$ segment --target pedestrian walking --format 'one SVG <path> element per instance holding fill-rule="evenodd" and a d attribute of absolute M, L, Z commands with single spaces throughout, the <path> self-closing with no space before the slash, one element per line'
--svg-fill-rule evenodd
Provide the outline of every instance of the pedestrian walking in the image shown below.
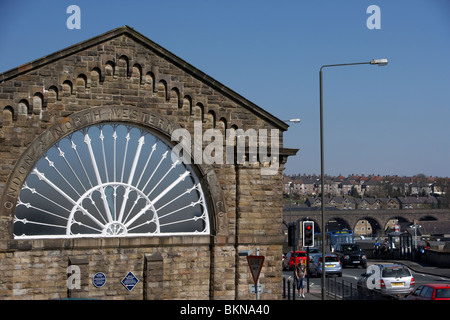
<path fill-rule="evenodd" d="M 374 255 L 376 259 L 380 259 L 381 255 L 381 248 L 380 248 L 381 246 L 378 240 L 379 239 L 377 239 L 374 245 Z"/>
<path fill-rule="evenodd" d="M 305 282 L 305 277 L 306 267 L 302 260 L 300 260 L 300 263 L 296 265 L 295 272 L 296 279 L 297 283 L 297 287 L 299 295 L 299 297 L 305 298 L 304 292 Z"/>

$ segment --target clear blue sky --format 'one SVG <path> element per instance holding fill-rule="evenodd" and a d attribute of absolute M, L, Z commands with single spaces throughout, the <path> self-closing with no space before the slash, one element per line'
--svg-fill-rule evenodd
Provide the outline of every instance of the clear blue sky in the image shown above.
<path fill-rule="evenodd" d="M 320 65 L 368 61 L 373 58 L 389 58 L 389 66 L 383 67 L 365 65 L 325 69 L 324 74 L 325 145 L 325 171 L 330 174 L 381 174 L 450 176 L 450 0 L 378 0 L 264 1 L 236 0 L 94 1 L 41 1 L 1 0 L 0 5 L 0 73 L 120 26 L 128 25 L 281 119 L 301 117 L 301 124 L 292 124 L 285 136 L 285 147 L 300 148 L 298 155 L 288 161 L 286 173 L 320 173 L 319 106 L 319 83 L 318 74 Z M 81 30 L 70 30 L 66 27 L 67 7 L 74 4 L 81 8 Z M 372 15 L 365 13 L 369 5 L 378 5 L 381 10 L 381 29 L 368 30 L 366 20 Z"/>

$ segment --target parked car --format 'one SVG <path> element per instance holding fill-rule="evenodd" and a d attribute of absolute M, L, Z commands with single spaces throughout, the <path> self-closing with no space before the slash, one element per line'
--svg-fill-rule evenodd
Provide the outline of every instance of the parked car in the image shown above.
<path fill-rule="evenodd" d="M 386 294 L 399 295 L 409 295 L 413 290 L 415 282 L 410 270 L 405 266 L 397 264 L 376 264 L 372 265 L 377 269 L 375 273 L 364 273 L 358 281 L 358 285 L 364 290 L 376 290 Z M 370 287 L 366 284 L 370 282 Z"/>
<path fill-rule="evenodd" d="M 296 251 L 294 256 L 294 251 L 289 251 L 291 252 L 288 252 L 284 260 L 283 261 L 283 270 L 293 270 L 295 266 L 296 265 L 300 263 L 301 259 L 305 265 L 306 263 L 306 258 L 307 256 L 306 251 Z"/>
<path fill-rule="evenodd" d="M 325 254 L 325 275 L 337 274 L 340 278 L 342 275 L 342 266 L 337 255 L 335 254 Z M 317 254 L 313 256 L 311 261 L 309 265 L 309 271 L 311 276 L 321 277 L 323 268 L 322 254 Z"/>
<path fill-rule="evenodd" d="M 350 265 L 356 267 L 360 266 L 367 269 L 367 258 L 365 252 L 360 248 L 358 244 L 352 243 L 338 243 L 335 247 L 334 253 L 338 255 L 340 260 L 343 267 Z"/>
<path fill-rule="evenodd" d="M 426 284 L 420 286 L 409 295 L 408 294 L 407 300 L 450 300 L 450 284 Z"/>

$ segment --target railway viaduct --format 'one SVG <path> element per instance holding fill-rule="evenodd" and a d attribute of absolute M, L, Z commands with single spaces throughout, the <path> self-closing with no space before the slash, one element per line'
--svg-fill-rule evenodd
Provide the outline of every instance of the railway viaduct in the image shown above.
<path fill-rule="evenodd" d="M 371 225 L 374 233 L 383 233 L 388 222 L 393 219 L 397 219 L 401 222 L 413 223 L 416 220 L 421 221 L 425 220 L 450 221 L 450 209 L 416 209 L 406 210 L 404 209 L 396 210 L 332 210 L 329 208 L 325 208 L 326 223 L 336 220 L 342 226 L 353 231 L 359 220 L 367 220 Z M 283 221 L 287 224 L 291 222 L 310 220 L 315 221 L 315 231 L 320 233 L 321 217 L 321 211 L 319 207 L 311 210 L 300 209 L 296 207 L 285 207 L 283 211 Z"/>

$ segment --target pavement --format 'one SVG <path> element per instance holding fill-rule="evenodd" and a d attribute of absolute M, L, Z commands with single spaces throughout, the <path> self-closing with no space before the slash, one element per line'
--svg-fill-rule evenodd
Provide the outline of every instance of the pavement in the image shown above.
<path fill-rule="evenodd" d="M 391 260 L 387 261 L 379 260 L 371 260 L 372 263 L 393 263 L 402 264 L 406 266 L 413 271 L 419 273 L 428 274 L 443 277 L 450 278 L 450 268 L 441 268 L 427 264 L 428 263 L 414 261 L 402 260 Z M 296 289 L 296 293 L 295 300 L 322 300 L 321 293 L 321 287 L 310 287 L 310 292 L 305 294 L 305 298 L 299 297 Z M 291 291 L 291 301 L 292 299 L 292 289 Z M 327 296 L 327 300 L 332 298 Z M 287 298 L 283 299 L 287 301 Z M 306 286 L 305 291 L 306 293 Z"/>
<path fill-rule="evenodd" d="M 321 293 L 321 289 L 320 287 L 310 286 L 310 290 L 311 291 L 307 292 L 306 283 L 305 286 L 304 292 L 305 298 L 299 297 L 297 289 L 295 289 L 295 301 L 312 300 L 322 300 Z M 290 299 L 290 300 L 294 300 L 292 298 L 292 288 L 291 286 Z M 292 277 L 286 277 L 286 281 L 288 278 L 291 282 L 292 281 Z M 286 297 L 282 299 L 284 300 L 288 300 L 286 294 Z"/>

